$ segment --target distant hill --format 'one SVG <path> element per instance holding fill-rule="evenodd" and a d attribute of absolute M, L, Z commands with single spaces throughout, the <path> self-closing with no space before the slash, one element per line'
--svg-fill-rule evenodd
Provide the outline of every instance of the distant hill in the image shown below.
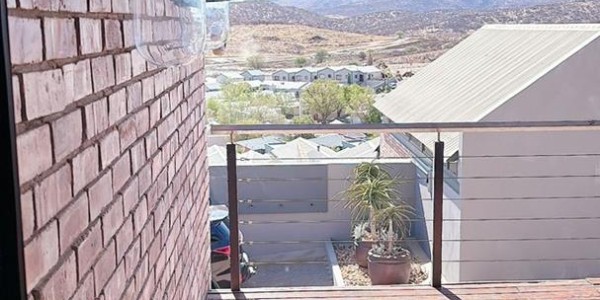
<path fill-rule="evenodd" d="M 291 6 L 308 10 L 323 15 L 356 16 L 376 12 L 381 12 L 393 10 L 411 12 L 427 12 L 443 10 L 486 10 L 502 8 L 514 8 L 556 3 L 566 1 L 556 0 L 272 0 L 277 4 L 285 6 Z"/>
<path fill-rule="evenodd" d="M 377 35 L 392 35 L 399 31 L 409 34 L 422 30 L 465 33 L 489 23 L 600 23 L 600 0 L 584 0 L 582 1 L 572 1 L 528 7 L 495 9 L 489 10 L 456 10 L 421 12 L 393 11 L 379 12 L 353 17 L 341 18 L 334 18 L 328 17 L 296 7 L 286 7 L 267 1 L 240 2 L 233 5 L 231 11 L 231 16 L 233 25 L 256 24 L 294 24 L 340 31 Z M 448 0 L 434 1 L 423 1 L 423 3 L 435 2 L 448 3 L 452 2 L 471 3 L 488 3 L 487 7 L 495 3 L 513 3 L 518 0 L 500 0 Z M 346 3 L 350 1 L 363 1 L 361 0 L 343 0 L 337 1 L 319 0 L 324 3 Z M 527 3 L 540 2 L 547 2 L 551 0 L 519 0 Z M 368 0 L 374 3 L 380 1 L 404 2 L 406 0 Z M 309 2 L 314 0 L 277 0 L 281 1 L 304 1 Z M 417 1 L 411 0 L 415 4 Z"/>

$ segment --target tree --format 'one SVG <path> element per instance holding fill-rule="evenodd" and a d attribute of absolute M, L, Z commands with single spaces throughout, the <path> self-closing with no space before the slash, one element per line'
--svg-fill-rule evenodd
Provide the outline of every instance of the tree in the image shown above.
<path fill-rule="evenodd" d="M 402 31 L 398 31 L 397 30 L 396 35 L 398 38 L 399 39 L 403 39 L 405 36 L 403 32 Z"/>
<path fill-rule="evenodd" d="M 358 53 L 358 56 L 360 60 L 365 60 L 367 56 L 367 54 L 363 51 L 362 51 Z"/>
<path fill-rule="evenodd" d="M 366 64 L 369 65 L 373 65 L 374 61 L 373 54 L 373 50 L 368 50 L 367 53 L 367 60 Z"/>
<path fill-rule="evenodd" d="M 314 58 L 316 63 L 321 63 L 325 62 L 328 58 L 329 57 L 329 53 L 325 50 L 319 50 L 315 55 L 315 57 Z"/>
<path fill-rule="evenodd" d="M 308 60 L 306 58 L 302 57 L 299 57 L 295 59 L 295 63 L 296 67 L 304 67 L 308 64 Z"/>
<path fill-rule="evenodd" d="M 219 97 L 210 99 L 208 104 L 209 116 L 221 124 L 253 124 L 276 123 L 283 123 L 284 119 L 282 111 L 287 103 L 282 95 L 266 94 L 260 91 L 256 91 L 247 83 L 231 83 L 223 86 L 221 96 Z"/>
<path fill-rule="evenodd" d="M 339 110 L 344 108 L 344 102 L 342 90 L 337 82 L 329 80 L 317 80 L 306 89 L 301 95 L 301 101 L 306 104 L 306 106 L 317 122 L 323 124 L 327 124 L 333 114 L 337 113 Z"/>
<path fill-rule="evenodd" d="M 262 69 L 264 66 L 264 58 L 260 55 L 254 55 L 249 57 L 248 56 L 247 61 L 248 67 L 252 69 Z"/>
<path fill-rule="evenodd" d="M 343 91 L 343 96 L 344 108 L 345 112 L 358 116 L 364 122 L 369 112 L 369 108 L 374 104 L 375 100 L 374 95 L 374 91 L 370 88 L 366 87 L 362 87 L 358 85 L 351 85 L 342 87 Z M 338 118 L 341 118 L 342 111 L 338 111 Z"/>
<path fill-rule="evenodd" d="M 382 122 L 382 116 L 381 112 L 371 105 L 369 108 L 367 113 L 364 119 L 360 119 L 364 122 L 362 123 L 371 124 L 381 124 Z"/>

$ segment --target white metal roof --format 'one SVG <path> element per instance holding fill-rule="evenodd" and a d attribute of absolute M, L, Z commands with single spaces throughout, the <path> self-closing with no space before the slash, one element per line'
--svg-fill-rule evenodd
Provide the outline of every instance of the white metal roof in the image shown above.
<path fill-rule="evenodd" d="M 310 158 L 322 158 L 333 157 L 337 154 L 333 150 L 302 138 L 298 138 L 294 140 L 272 150 L 271 154 L 277 158 L 291 159 Z"/>
<path fill-rule="evenodd" d="M 381 144 L 381 138 L 377 136 L 377 138 L 370 140 L 359 145 L 353 148 L 349 148 L 341 151 L 337 153 L 337 157 L 352 158 L 377 158 L 377 150 Z"/>
<path fill-rule="evenodd" d="M 578 24 L 574 25 L 486 25 L 399 86 L 393 91 L 378 101 L 375 105 L 382 113 L 395 122 L 401 123 L 420 122 L 477 122 L 553 69 L 600 36 L 600 24 Z M 452 153 L 458 150 L 458 134 L 448 134 L 443 137 L 448 143 L 447 153 Z M 432 135 L 413 134 L 431 148 Z"/>

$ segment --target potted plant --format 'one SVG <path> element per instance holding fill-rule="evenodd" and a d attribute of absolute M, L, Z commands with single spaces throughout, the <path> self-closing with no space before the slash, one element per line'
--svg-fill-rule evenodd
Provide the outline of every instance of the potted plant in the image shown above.
<path fill-rule="evenodd" d="M 344 192 L 345 200 L 345 208 L 350 210 L 355 226 L 353 230 L 353 235 L 356 245 L 356 260 L 359 265 L 366 268 L 368 264 L 367 258 L 368 252 L 371 248 L 377 236 L 377 229 L 372 222 L 377 211 L 388 207 L 393 204 L 394 195 L 393 188 L 394 182 L 389 173 L 380 166 L 372 162 L 359 164 L 354 170 L 354 176 L 350 185 Z"/>
<path fill-rule="evenodd" d="M 402 203 L 398 203 L 381 210 L 374 216 L 374 226 L 380 226 L 379 242 L 368 252 L 368 271 L 373 285 L 405 284 L 409 282 L 411 270 L 411 255 L 409 251 L 401 246 L 399 242 L 405 238 L 409 231 L 410 218 L 413 214 L 413 208 L 406 204 Z"/>

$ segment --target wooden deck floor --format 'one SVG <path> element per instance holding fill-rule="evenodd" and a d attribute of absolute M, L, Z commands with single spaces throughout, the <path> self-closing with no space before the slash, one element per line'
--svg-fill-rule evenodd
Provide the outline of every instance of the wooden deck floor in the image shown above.
<path fill-rule="evenodd" d="M 475 284 L 460 284 L 446 285 L 439 291 L 433 288 L 424 286 L 391 286 L 367 288 L 337 288 L 333 287 L 323 288 L 295 288 L 245 289 L 238 293 L 233 293 L 229 291 L 211 291 L 206 300 L 235 300 L 242 299 L 246 300 L 265 299 L 311 299 L 320 300 L 381 299 L 413 299 L 436 300 L 504 300 L 508 299 L 547 300 L 556 300 L 560 299 L 577 300 L 600 299 L 600 279 L 583 279 L 585 280 L 551 281 L 528 283 L 497 283 Z"/>

